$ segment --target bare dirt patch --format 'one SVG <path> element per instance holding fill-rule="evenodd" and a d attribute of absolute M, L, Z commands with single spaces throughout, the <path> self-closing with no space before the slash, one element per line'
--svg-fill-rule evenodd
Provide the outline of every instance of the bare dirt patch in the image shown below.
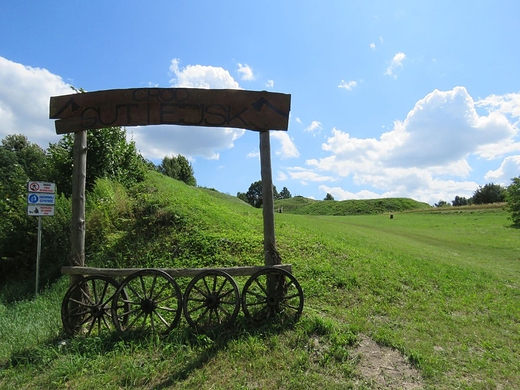
<path fill-rule="evenodd" d="M 353 354 L 358 356 L 359 360 L 356 370 L 360 378 L 359 384 L 363 384 L 376 389 L 402 389 L 407 390 L 418 389 L 422 389 L 424 385 L 419 371 L 412 367 L 408 361 L 397 351 L 391 348 L 381 346 L 365 335 L 358 335 L 358 344 L 353 351 Z"/>

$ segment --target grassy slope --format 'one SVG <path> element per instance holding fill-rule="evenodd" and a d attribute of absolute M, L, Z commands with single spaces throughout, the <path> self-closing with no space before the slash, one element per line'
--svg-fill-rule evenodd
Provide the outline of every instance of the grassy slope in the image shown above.
<path fill-rule="evenodd" d="M 305 315 L 294 329 L 252 328 L 244 323 L 241 316 L 235 329 L 214 339 L 201 335 L 194 335 L 184 322 L 166 339 L 121 340 L 116 337 L 74 339 L 60 344 L 59 301 L 67 285 L 64 280 L 36 300 L 7 307 L 0 305 L 0 364 L 5 367 L 0 373 L 0 387 L 116 388 L 125 387 L 156 388 L 206 388 L 210 382 L 216 388 L 345 388 L 352 386 L 371 389 L 371 384 L 356 375 L 357 357 L 351 352 L 356 333 L 367 334 L 381 344 L 397 348 L 421 371 L 427 388 L 517 388 L 520 384 L 520 302 L 520 266 L 517 249 L 519 230 L 510 228 L 505 211 L 496 210 L 455 213 L 399 213 L 392 220 L 382 215 L 342 217 L 275 214 L 278 248 L 285 263 L 293 263 L 293 272 L 302 285 L 306 296 Z M 123 253 L 118 260 L 145 265 L 217 265 L 262 264 L 262 212 L 221 194 L 192 188 L 154 174 L 139 191 L 139 205 L 116 227 L 127 230 L 112 232 L 103 253 Z"/>
<path fill-rule="evenodd" d="M 379 199 L 357 200 L 333 201 L 320 201 L 297 196 L 292 198 L 279 200 L 275 201 L 275 209 L 283 208 L 283 212 L 295 214 L 312 215 L 355 215 L 378 214 L 389 212 L 396 212 L 408 210 L 427 209 L 432 207 L 425 203 L 406 198 L 391 198 Z"/>

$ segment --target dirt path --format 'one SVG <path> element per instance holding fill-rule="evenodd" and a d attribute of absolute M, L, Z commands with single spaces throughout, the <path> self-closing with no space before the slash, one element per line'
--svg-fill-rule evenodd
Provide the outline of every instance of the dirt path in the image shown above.
<path fill-rule="evenodd" d="M 359 359 L 357 366 L 358 375 L 360 376 L 359 384 L 367 385 L 375 389 L 402 389 L 406 390 L 417 389 L 422 389 L 424 385 L 419 371 L 412 367 L 398 351 L 387 347 L 382 347 L 366 336 L 362 335 L 358 335 L 358 344 L 353 352 L 358 355 Z"/>

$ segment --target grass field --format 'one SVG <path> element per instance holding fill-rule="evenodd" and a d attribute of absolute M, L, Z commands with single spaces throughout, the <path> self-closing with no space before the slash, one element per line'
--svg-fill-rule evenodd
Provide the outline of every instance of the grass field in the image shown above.
<path fill-rule="evenodd" d="M 62 279 L 35 300 L 0 306 L 0 388 L 134 388 L 157 389 L 207 388 L 222 389 L 346 389 L 398 388 L 455 389 L 520 389 L 520 258 L 518 247 L 520 231 L 513 227 L 502 209 L 452 209 L 394 213 L 393 220 L 387 214 L 343 217 L 276 214 L 277 245 L 284 263 L 290 264 L 305 293 L 304 315 L 294 327 L 269 326 L 253 327 L 240 314 L 235 328 L 212 336 L 194 333 L 184 322 L 164 339 L 153 335 L 132 340 L 112 333 L 96 337 L 66 338 L 62 333 L 59 312 L 68 281 Z M 152 176 L 147 184 L 155 191 L 140 191 L 155 219 L 136 220 L 134 225 L 114 226 L 107 239 L 103 254 L 119 252 L 131 262 L 207 266 L 214 258 L 215 265 L 262 265 L 262 213 L 220 193 L 187 187 L 176 182 Z M 366 344 L 394 359 L 378 364 L 375 377 L 366 373 Z M 147 223 L 155 228 L 153 234 L 143 230 Z M 166 217 L 174 221 L 173 225 L 164 222 Z M 164 228 L 158 231 L 157 220 Z"/>

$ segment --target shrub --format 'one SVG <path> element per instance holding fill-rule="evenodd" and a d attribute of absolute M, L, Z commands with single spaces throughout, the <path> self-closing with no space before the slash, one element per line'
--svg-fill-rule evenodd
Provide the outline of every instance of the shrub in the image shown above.
<path fill-rule="evenodd" d="M 511 214 L 511 219 L 515 225 L 520 225 L 520 177 L 512 178 L 512 183 L 507 189 L 506 195 L 506 199 L 508 204 L 508 209 Z"/>

